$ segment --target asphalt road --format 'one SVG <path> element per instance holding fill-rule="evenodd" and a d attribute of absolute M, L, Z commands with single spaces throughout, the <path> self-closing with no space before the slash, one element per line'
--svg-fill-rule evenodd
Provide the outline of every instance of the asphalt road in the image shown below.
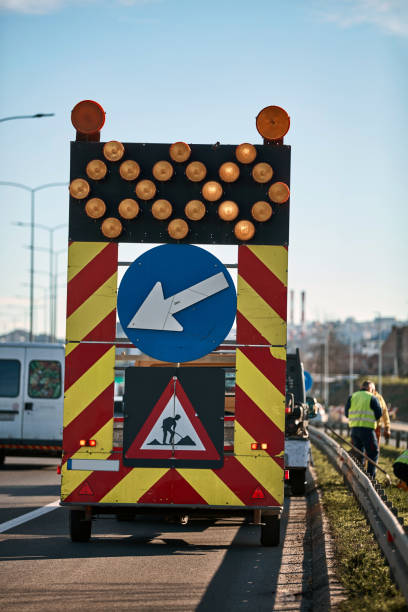
<path fill-rule="evenodd" d="M 281 540 L 285 544 L 273 549 L 259 546 L 260 527 L 235 519 L 214 521 L 194 520 L 184 526 L 146 517 L 127 522 L 119 522 L 113 517 L 94 521 L 91 541 L 87 543 L 72 543 L 68 536 L 67 510 L 58 507 L 34 519 L 0 533 L 0 609 L 34 611 L 73 609 L 120 610 L 222 611 L 237 610 L 309 610 L 311 605 L 310 584 L 310 546 L 305 546 L 306 530 L 306 503 L 304 498 L 291 498 L 286 501 Z M 59 494 L 59 477 L 56 472 L 57 459 L 8 458 L 0 473 L 0 531 L 5 522 L 55 501 Z"/>

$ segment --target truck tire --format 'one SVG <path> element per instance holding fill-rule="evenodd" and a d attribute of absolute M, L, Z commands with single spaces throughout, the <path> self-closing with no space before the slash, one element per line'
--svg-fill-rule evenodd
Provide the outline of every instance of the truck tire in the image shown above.
<path fill-rule="evenodd" d="M 306 486 L 306 468 L 295 470 L 290 470 L 290 482 L 292 494 L 295 496 L 302 496 L 305 494 Z"/>
<path fill-rule="evenodd" d="M 262 516 L 261 533 L 261 542 L 262 546 L 269 546 L 274 547 L 279 546 L 280 540 L 280 520 L 279 516 L 275 515 L 276 516 Z"/>
<path fill-rule="evenodd" d="M 5 451 L 0 451 L 0 467 L 4 465 L 5 459 L 6 456 Z"/>
<path fill-rule="evenodd" d="M 71 541 L 76 542 L 88 542 L 91 536 L 92 521 L 88 519 L 85 519 L 85 512 L 82 510 L 70 510 L 70 533 Z"/>

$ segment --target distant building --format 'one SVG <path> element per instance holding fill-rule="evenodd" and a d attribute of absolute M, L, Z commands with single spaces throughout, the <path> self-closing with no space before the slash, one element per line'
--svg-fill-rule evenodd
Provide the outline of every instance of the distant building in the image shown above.
<path fill-rule="evenodd" d="M 408 377 L 408 326 L 393 326 L 390 333 L 382 345 L 383 367 L 383 373 L 386 375 L 395 375 L 401 377 Z"/>

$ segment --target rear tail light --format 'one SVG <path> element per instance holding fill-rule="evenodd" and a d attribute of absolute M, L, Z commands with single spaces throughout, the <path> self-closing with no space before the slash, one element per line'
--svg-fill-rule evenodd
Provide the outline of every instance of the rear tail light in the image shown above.
<path fill-rule="evenodd" d="M 252 443 L 251 444 L 251 450 L 267 450 L 268 446 L 269 445 L 265 442 L 254 442 Z"/>
<path fill-rule="evenodd" d="M 88 446 L 91 447 L 95 447 L 96 445 L 96 441 L 95 439 L 91 439 L 85 440 L 87 439 L 81 439 L 79 442 L 79 446 L 82 447 Z"/>
<path fill-rule="evenodd" d="M 284 478 L 285 480 L 289 480 L 290 476 L 289 475 L 289 470 L 284 470 Z"/>

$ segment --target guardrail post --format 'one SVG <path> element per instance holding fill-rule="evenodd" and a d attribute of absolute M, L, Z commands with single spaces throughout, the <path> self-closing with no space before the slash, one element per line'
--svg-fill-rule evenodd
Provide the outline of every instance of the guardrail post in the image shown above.
<path fill-rule="evenodd" d="M 396 435 L 396 448 L 399 448 L 400 446 L 400 441 L 401 435 L 399 430 L 397 430 Z"/>

